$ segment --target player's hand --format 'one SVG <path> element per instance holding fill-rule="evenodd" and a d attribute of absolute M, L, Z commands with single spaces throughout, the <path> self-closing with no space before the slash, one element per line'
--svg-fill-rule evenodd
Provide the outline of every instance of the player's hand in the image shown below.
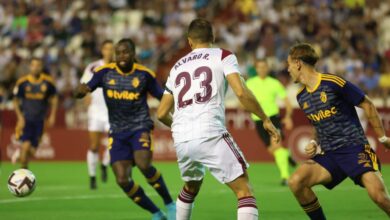
<path fill-rule="evenodd" d="M 317 149 L 319 148 L 318 144 L 314 141 L 310 141 L 306 146 L 305 148 L 305 152 L 310 158 L 314 157 L 317 153 Z"/>
<path fill-rule="evenodd" d="M 287 130 L 291 130 L 293 127 L 293 122 L 291 117 L 284 117 L 282 121 L 282 122 Z"/>
<path fill-rule="evenodd" d="M 390 148 L 390 138 L 386 138 L 388 139 L 383 143 L 382 143 L 386 148 L 388 151 Z"/>
<path fill-rule="evenodd" d="M 86 84 L 80 84 L 75 90 L 73 93 L 73 96 L 78 99 L 82 98 L 87 94 L 92 91 L 91 90 Z"/>
<path fill-rule="evenodd" d="M 281 138 L 280 132 L 277 130 L 269 118 L 263 121 L 263 126 L 264 128 L 268 133 L 270 135 L 273 142 L 276 143 L 280 142 Z"/>

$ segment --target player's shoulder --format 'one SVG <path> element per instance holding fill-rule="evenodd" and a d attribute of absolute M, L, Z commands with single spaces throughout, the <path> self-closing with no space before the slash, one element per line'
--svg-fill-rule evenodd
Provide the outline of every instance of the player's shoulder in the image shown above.
<path fill-rule="evenodd" d="M 43 81 L 45 81 L 51 84 L 55 85 L 55 82 L 53 77 L 45 73 L 43 73 L 42 76 Z"/>
<path fill-rule="evenodd" d="M 223 60 L 227 57 L 231 55 L 234 55 L 234 53 L 229 50 L 222 48 L 218 48 L 221 52 L 221 60 Z"/>
<path fill-rule="evenodd" d="M 94 74 L 95 73 L 102 72 L 109 70 L 116 69 L 116 65 L 113 61 L 112 63 L 105 64 L 97 67 L 93 69 Z"/>
<path fill-rule="evenodd" d="M 99 59 L 101 60 L 97 60 L 88 64 L 85 69 L 86 70 L 90 72 L 92 72 L 99 67 L 103 66 L 105 65 L 103 61 L 104 60 Z"/>
<path fill-rule="evenodd" d="M 306 90 L 306 88 L 303 84 L 298 90 L 296 94 L 297 99 L 299 100 L 299 98 L 303 95 Z"/>
<path fill-rule="evenodd" d="M 339 76 L 332 74 L 326 73 L 322 73 L 321 76 L 321 81 L 325 84 L 327 84 L 333 87 L 333 86 L 340 87 L 344 87 L 347 82 L 346 80 Z"/>
<path fill-rule="evenodd" d="M 16 86 L 18 86 L 26 82 L 28 82 L 28 75 L 27 75 L 20 77 L 16 82 Z"/>
<path fill-rule="evenodd" d="M 134 68 L 137 72 L 138 71 L 144 72 L 148 74 L 154 78 L 156 77 L 156 76 L 155 72 L 150 69 L 147 67 L 143 65 L 138 63 L 134 63 Z"/>

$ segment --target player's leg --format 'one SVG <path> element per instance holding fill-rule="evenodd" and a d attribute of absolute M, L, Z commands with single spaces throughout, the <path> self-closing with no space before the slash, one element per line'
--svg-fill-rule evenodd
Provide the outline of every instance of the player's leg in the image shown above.
<path fill-rule="evenodd" d="M 185 184 L 179 194 L 176 203 L 177 212 L 176 213 L 176 220 L 188 220 L 191 218 L 192 210 L 195 198 L 200 190 L 203 180 L 203 179 L 199 181 L 191 181 L 185 182 Z"/>
<path fill-rule="evenodd" d="M 116 181 L 119 186 L 136 204 L 153 214 L 157 213 L 161 210 L 151 201 L 149 197 L 145 194 L 143 189 L 131 179 L 132 161 L 126 160 L 120 160 L 122 161 L 117 161 L 112 164 L 112 168 L 116 178 Z"/>
<path fill-rule="evenodd" d="M 90 131 L 89 133 L 90 145 L 87 154 L 87 160 L 88 172 L 90 179 L 90 187 L 91 189 L 95 189 L 97 188 L 96 181 L 96 171 L 99 159 L 99 155 L 98 153 L 99 147 L 99 143 L 102 136 L 102 132 L 96 131 Z"/>
<path fill-rule="evenodd" d="M 289 180 L 289 186 L 294 195 L 308 216 L 312 219 L 325 219 L 325 216 L 315 193 L 313 192 L 312 187 L 319 184 L 323 184 L 326 185 L 332 181 L 332 177 L 328 170 L 326 169 L 318 163 L 312 160 L 308 160 L 299 167 L 292 175 Z"/>
<path fill-rule="evenodd" d="M 21 146 L 19 159 L 21 164 L 21 168 L 29 169 L 28 168 L 28 162 L 30 154 L 31 142 L 29 141 L 24 141 Z"/>
<path fill-rule="evenodd" d="M 282 182 L 281 181 L 282 185 L 287 185 L 287 181 L 289 177 L 290 173 L 289 172 L 289 162 L 290 154 L 288 150 L 281 145 L 281 142 L 277 142 L 271 141 L 270 137 L 267 131 L 264 129 L 262 121 L 257 121 L 256 124 L 256 129 L 259 136 L 260 137 L 267 148 L 267 150 L 274 158 L 279 171 Z M 280 129 L 281 124 L 279 119 L 271 116 L 271 120 L 278 129 Z"/>
<path fill-rule="evenodd" d="M 168 209 L 174 205 L 173 201 L 166 184 L 162 176 L 161 172 L 156 169 L 152 164 L 152 152 L 153 148 L 150 131 L 140 131 L 136 132 L 131 141 L 134 152 L 134 161 L 136 165 L 140 170 L 147 180 L 149 184 L 153 187 L 162 198 L 164 202 Z"/>
<path fill-rule="evenodd" d="M 238 204 L 237 217 L 238 220 L 257 220 L 258 218 L 258 211 L 256 203 L 256 200 L 253 193 L 252 188 L 249 182 L 248 176 L 246 171 L 244 171 L 244 174 L 240 176 L 231 182 L 225 184 L 230 187 L 235 194 L 238 200 Z"/>
<path fill-rule="evenodd" d="M 141 186 L 137 184 L 131 179 L 131 175 L 132 165 L 134 164 L 132 147 L 131 146 L 131 133 L 121 133 L 115 134 L 111 133 L 109 139 L 109 146 L 110 152 L 111 164 L 117 183 L 128 196 L 138 205 L 153 214 L 153 219 L 165 219 L 164 215 L 159 209 L 145 193 Z"/>
<path fill-rule="evenodd" d="M 367 172 L 362 175 L 361 180 L 362 183 L 367 190 L 368 194 L 373 201 L 384 211 L 386 212 L 389 217 L 390 217 L 390 197 L 380 173 L 381 172 Z"/>

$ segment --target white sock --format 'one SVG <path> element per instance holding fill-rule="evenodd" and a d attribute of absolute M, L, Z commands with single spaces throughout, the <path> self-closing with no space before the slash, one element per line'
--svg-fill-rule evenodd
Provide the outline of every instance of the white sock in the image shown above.
<path fill-rule="evenodd" d="M 256 204 L 256 200 L 253 196 L 249 196 L 247 197 L 243 197 L 238 199 L 238 203 L 237 218 L 239 220 L 257 220 L 258 218 L 258 210 Z"/>
<path fill-rule="evenodd" d="M 237 219 L 240 220 L 258 220 L 258 209 L 253 207 L 242 207 L 244 208 L 239 208 L 237 212 Z"/>
<path fill-rule="evenodd" d="M 176 220 L 189 220 L 191 219 L 191 215 L 193 206 L 193 203 L 186 203 L 182 201 L 178 198 L 176 202 Z"/>
<path fill-rule="evenodd" d="M 108 166 L 110 162 L 110 157 L 109 150 L 106 148 L 103 154 L 102 163 L 104 166 Z"/>
<path fill-rule="evenodd" d="M 96 175 L 96 170 L 98 162 L 98 154 L 99 153 L 88 150 L 87 154 L 87 158 L 88 172 L 91 177 L 95 177 Z"/>

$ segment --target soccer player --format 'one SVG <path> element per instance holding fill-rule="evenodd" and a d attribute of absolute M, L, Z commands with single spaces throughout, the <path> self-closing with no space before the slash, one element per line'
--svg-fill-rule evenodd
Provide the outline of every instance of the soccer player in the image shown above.
<path fill-rule="evenodd" d="M 248 166 L 241 151 L 228 132 L 225 126 L 225 117 L 224 98 L 228 82 L 245 108 L 259 117 L 264 121 L 264 127 L 276 141 L 280 140 L 280 135 L 270 120 L 264 113 L 254 96 L 246 86 L 240 75 L 236 56 L 229 51 L 219 48 L 211 48 L 214 38 L 211 24 L 206 19 L 195 19 L 190 23 L 187 34 L 189 44 L 193 51 L 179 59 L 172 68 L 166 83 L 166 89 L 157 112 L 158 119 L 168 126 L 171 126 L 181 175 L 185 183 L 177 199 L 177 220 L 183 220 L 190 219 L 194 200 L 200 189 L 205 172 L 206 167 L 210 170 L 211 174 L 220 182 L 225 184 L 232 189 L 238 200 L 238 220 L 250 220 L 258 218 L 258 212 L 255 198 L 250 185 L 246 169 Z M 169 113 L 174 108 L 173 118 Z"/>
<path fill-rule="evenodd" d="M 95 69 L 92 79 L 86 84 L 81 84 L 76 90 L 74 95 L 78 98 L 82 98 L 88 93 L 94 91 L 97 87 L 102 87 L 105 100 L 108 109 L 110 126 L 109 141 L 109 146 L 111 163 L 116 179 L 117 183 L 122 189 L 136 204 L 152 213 L 154 219 L 166 219 L 165 215 L 150 199 L 144 192 L 142 188 L 131 179 L 131 172 L 134 165 L 138 166 L 142 173 L 147 179 L 149 183 L 158 193 L 163 199 L 168 211 L 168 219 L 175 219 L 176 207 L 170 195 L 167 187 L 160 172 L 151 164 L 153 147 L 151 137 L 151 133 L 154 126 L 149 114 L 149 108 L 147 104 L 147 94 L 149 93 L 160 100 L 163 94 L 163 90 L 156 80 L 154 72 L 142 65 L 135 63 L 135 45 L 131 39 L 126 38 L 119 41 L 115 48 L 116 61 Z"/>
<path fill-rule="evenodd" d="M 90 178 L 90 189 L 97 189 L 96 178 L 96 169 L 98 164 L 99 158 L 99 147 L 101 139 L 105 133 L 109 130 L 108 113 L 105 101 L 104 102 L 103 92 L 101 88 L 97 88 L 91 95 L 86 97 L 86 103 L 89 105 L 88 110 L 88 127 L 90 143 L 88 152 L 87 153 L 87 159 L 88 171 Z M 111 63 L 113 59 L 114 48 L 112 40 L 104 40 L 101 46 L 102 59 L 96 61 L 91 63 L 87 66 L 81 79 L 81 83 L 87 83 L 93 76 L 93 70 L 101 66 Z M 107 167 L 110 161 L 108 149 L 106 148 L 102 156 L 101 167 L 101 177 L 103 182 L 107 182 Z"/>
<path fill-rule="evenodd" d="M 331 190 L 349 176 L 356 184 L 365 187 L 371 199 L 384 211 L 390 216 L 390 200 L 380 172 L 380 163 L 375 153 L 369 145 L 356 113 L 355 106 L 362 108 L 367 118 L 381 142 L 386 148 L 390 148 L 390 138 L 387 137 L 377 111 L 371 100 L 356 86 L 340 77 L 334 75 L 317 72 L 314 66 L 319 58 L 311 45 L 303 43 L 293 46 L 290 50 L 288 58 L 288 70 L 293 80 L 303 85 L 302 90 L 296 95 L 299 105 L 315 129 L 316 137 L 306 146 L 305 151 L 311 159 L 302 164 L 292 175 L 289 180 L 289 187 L 310 219 L 326 219 L 318 199 L 312 189 L 313 186 L 320 184 Z"/>
<path fill-rule="evenodd" d="M 14 106 L 17 117 L 16 132 L 16 136 L 22 143 L 21 149 L 16 150 L 12 157 L 13 163 L 19 158 L 22 168 L 28 168 L 29 157 L 34 156 L 44 130 L 46 117 L 48 109 L 50 108 L 50 113 L 45 124 L 49 127 L 52 127 L 55 122 L 58 98 L 54 81 L 51 77 L 43 72 L 43 61 L 38 58 L 32 58 L 30 62 L 29 74 L 23 77 L 18 80 L 14 89 Z"/>
<path fill-rule="evenodd" d="M 282 121 L 282 122 L 287 130 L 291 130 L 293 126 L 292 115 L 292 107 L 287 95 L 286 90 L 282 84 L 276 79 L 268 75 L 269 73 L 269 68 L 266 60 L 262 59 L 255 60 L 255 68 L 258 76 L 250 78 L 246 82 L 247 87 L 251 90 L 262 107 L 265 113 L 280 132 L 282 130 L 281 121 L 279 114 L 279 108 L 277 102 L 277 98 L 283 99 L 285 106 L 286 112 Z M 272 142 L 268 133 L 263 126 L 263 122 L 260 118 L 253 114 L 252 117 L 255 123 L 257 132 L 267 148 L 269 153 L 274 156 L 276 164 L 279 170 L 281 178 L 281 184 L 287 187 L 287 181 L 289 177 L 289 162 L 294 166 L 296 165 L 295 161 L 292 159 L 288 150 L 282 146 L 281 142 Z"/>

